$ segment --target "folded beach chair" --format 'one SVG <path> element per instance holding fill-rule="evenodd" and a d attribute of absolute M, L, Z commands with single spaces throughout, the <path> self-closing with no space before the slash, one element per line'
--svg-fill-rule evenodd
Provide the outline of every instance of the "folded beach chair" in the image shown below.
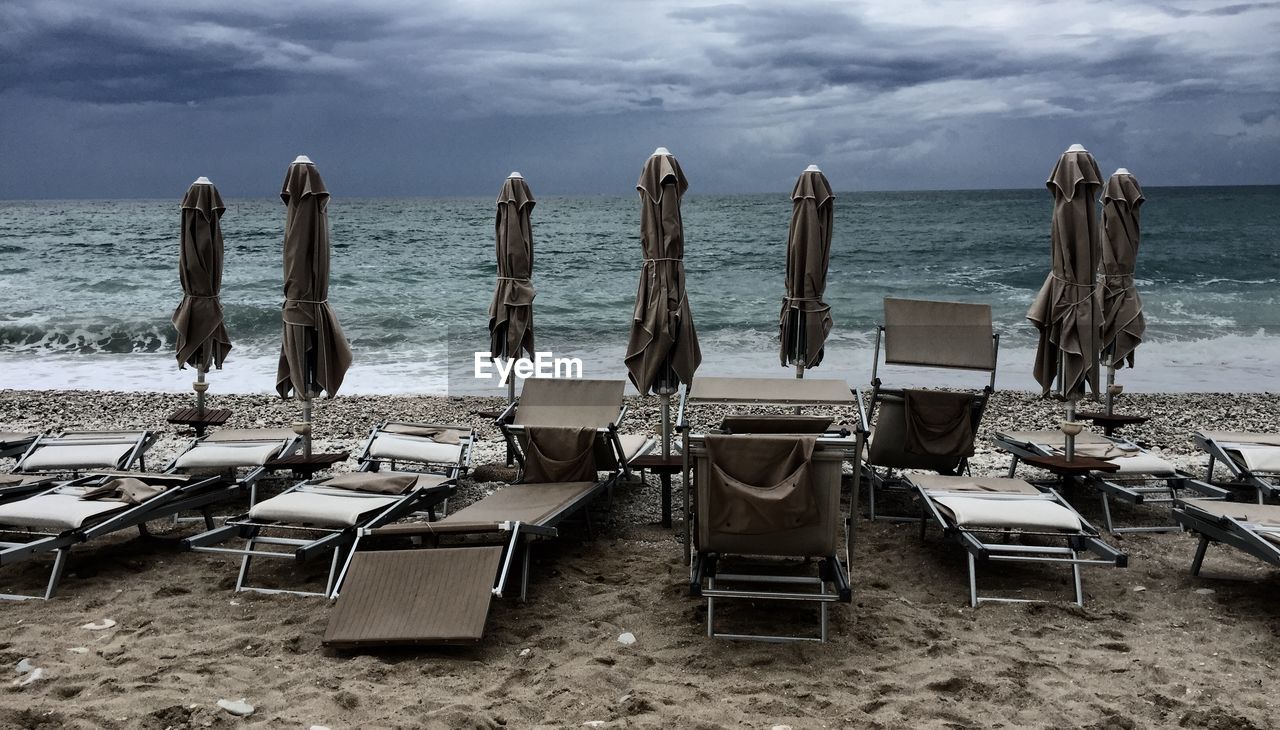
<path fill-rule="evenodd" d="M 430 424 L 387 420 L 379 424 L 374 428 L 357 458 L 363 471 L 377 471 L 384 466 L 394 471 L 425 471 L 445 474 L 453 478 L 464 476 L 471 465 L 471 451 L 475 436 L 473 427 L 452 424 Z"/>
<path fill-rule="evenodd" d="M 975 607 L 984 602 L 1035 602 L 1031 599 L 978 595 L 977 563 L 993 561 L 1071 565 L 1075 603 L 1082 606 L 1084 601 L 1080 572 L 1081 565 L 1127 566 L 1127 555 L 1104 542 L 1094 528 L 1054 490 L 1042 491 L 1021 479 L 920 474 L 914 473 L 905 476 L 920 497 L 923 516 L 921 531 L 922 538 L 930 522 L 941 528 L 945 536 L 959 543 L 968 553 L 970 605 Z M 1092 553 L 1095 557 L 1081 557 L 1081 553 Z"/>
<path fill-rule="evenodd" d="M 42 433 L 36 432 L 8 432 L 0 431 L 0 458 L 15 458 L 23 454 L 31 444 Z"/>
<path fill-rule="evenodd" d="M 145 471 L 145 452 L 157 441 L 158 435 L 151 431 L 139 430 L 135 431 L 65 431 L 57 435 L 40 434 L 32 440 L 17 461 L 13 474 L 55 474 L 70 475 L 97 470 L 128 470 L 136 466 Z"/>
<path fill-rule="evenodd" d="M 1164 525 L 1119 527 L 1114 526 L 1110 501 L 1114 498 L 1132 505 L 1150 504 L 1173 505 L 1177 499 L 1191 493 L 1207 499 L 1228 499 L 1229 491 L 1197 479 L 1178 469 L 1171 463 L 1120 436 L 1104 436 L 1085 431 L 1075 436 L 1075 453 L 1081 456 L 1104 460 L 1117 465 L 1119 470 L 1090 472 L 1079 481 L 1095 488 L 1101 493 L 1106 530 L 1112 533 L 1170 531 L 1178 528 L 1174 523 Z M 994 445 L 1012 455 L 1008 476 L 1013 477 L 1020 459 L 1065 455 L 1065 434 L 1059 430 L 1023 432 L 996 432 L 993 438 Z"/>
<path fill-rule="evenodd" d="M 695 520 L 695 550 L 690 593 L 707 599 L 707 635 L 715 638 L 826 642 L 829 603 L 853 600 L 846 567 L 837 553 L 844 516 L 840 508 L 842 463 L 854 455 L 854 444 L 845 436 L 826 438 L 819 434 L 749 433 L 759 427 L 767 431 L 788 430 L 785 417 L 771 423 L 757 419 L 737 419 L 735 434 L 690 435 L 688 447 L 696 485 Z M 716 606 L 719 599 L 785 600 L 818 603 L 821 622 L 817 637 L 768 634 L 724 633 L 716 629 Z M 804 428 L 812 424 L 799 422 L 793 428 Z"/>
<path fill-rule="evenodd" d="M 1213 483 L 1215 467 L 1220 463 L 1229 470 L 1233 479 L 1223 485 L 1255 490 L 1258 503 L 1277 501 L 1280 497 L 1280 433 L 1199 431 L 1192 435 L 1197 446 L 1210 456 L 1205 480 Z"/>
<path fill-rule="evenodd" d="M 390 549 L 354 551 L 338 580 L 335 605 L 323 641 L 327 646 L 346 647 L 412 644 L 474 643 L 481 639 L 493 596 L 506 596 L 516 561 L 520 560 L 520 601 L 527 598 L 531 546 L 534 540 L 556 538 L 563 521 L 581 515 L 590 527 L 588 505 L 619 481 L 629 459 L 643 452 L 651 439 L 634 439 L 617 433 L 617 425 L 626 411 L 622 403 L 624 381 L 528 379 L 515 409 L 508 409 L 499 422 L 521 465 L 521 479 L 436 522 L 387 525 L 360 530 L 361 547 Z M 432 549 L 399 549 L 407 539 Z"/>
<path fill-rule="evenodd" d="M 268 473 L 267 463 L 294 453 L 301 444 L 301 437 L 290 429 L 253 428 L 249 429 L 222 429 L 191 441 L 183 452 L 174 458 L 165 469 L 165 473 L 202 474 L 219 474 L 248 488 L 250 506 L 257 503 L 256 485 L 258 480 Z"/>
<path fill-rule="evenodd" d="M 869 411 L 862 412 L 863 428 L 870 432 L 862 473 L 869 484 L 869 516 L 877 520 L 877 492 L 890 490 L 909 491 L 909 486 L 895 470 L 925 470 L 947 475 L 962 474 L 967 468 L 967 458 L 974 453 L 974 441 L 986 404 L 994 391 L 999 335 L 994 333 L 989 305 L 888 298 L 884 299 L 884 324 L 878 328 L 873 362 Z M 882 345 L 885 365 L 978 371 L 990 374 L 987 382 L 978 393 L 885 387 L 879 376 Z M 893 515 L 889 519 L 914 519 Z"/>
<path fill-rule="evenodd" d="M 115 473 L 88 475 L 56 485 L 34 495 L 0 505 L 0 568 L 53 553 L 54 561 L 43 596 L 33 596 L 11 593 L 0 595 L 4 599 L 50 598 L 54 594 L 72 546 L 136 526 L 146 536 L 146 522 L 168 518 L 185 511 L 200 511 L 207 527 L 213 527 L 208 506 L 235 497 L 241 487 L 213 477 L 203 478 L 169 474 Z"/>
<path fill-rule="evenodd" d="M 430 510 L 456 491 L 456 481 L 447 475 L 383 470 L 378 472 L 354 472 L 304 481 L 280 494 L 254 504 L 247 513 L 228 518 L 224 525 L 184 540 L 184 546 L 195 551 L 238 555 L 242 558 L 235 590 L 317 596 L 329 596 L 336 588 L 338 570 L 360 531 L 376 528 L 422 510 Z M 330 556 L 330 568 L 323 592 L 249 586 L 250 569 L 255 558 L 284 559 L 305 563 L 325 554 Z M 223 542 L 237 538 L 245 540 L 243 548 L 217 547 Z"/>
<path fill-rule="evenodd" d="M 1183 527 L 1199 536 L 1199 540 L 1191 568 L 1191 575 L 1199 575 L 1209 543 L 1220 543 L 1232 546 L 1275 566 L 1280 566 L 1280 506 L 1191 499 L 1178 501 L 1173 510 L 1174 519 Z"/>

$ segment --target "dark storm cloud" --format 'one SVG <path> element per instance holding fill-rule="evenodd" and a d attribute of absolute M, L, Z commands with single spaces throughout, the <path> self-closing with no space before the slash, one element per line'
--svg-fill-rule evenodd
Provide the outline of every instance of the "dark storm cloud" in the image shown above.
<path fill-rule="evenodd" d="M 551 185 L 567 191 L 628 190 L 644 154 L 660 143 L 676 149 L 701 190 L 786 189 L 802 165 L 819 160 L 833 179 L 864 187 L 970 187 L 1041 184 L 1045 166 L 1069 143 L 1081 142 L 1171 182 L 1270 180 L 1280 165 L 1280 56 L 1273 39 L 1280 17 L 1278 3 L 1129 2 L 1027 3 L 1018 0 L 964 5 L 964 13 L 924 0 L 788 4 L 757 1 L 696 6 L 674 0 L 588 6 L 565 0 L 504 4 L 326 0 L 302 5 L 225 0 L 217 7 L 174 6 L 157 0 L 10 0 L 0 6 L 0 136 L 10 144 L 0 159 L 0 197 L 45 194 L 75 160 L 79 175 L 87 158 L 112 169 L 98 183 L 137 185 L 136 195 L 167 189 L 198 166 L 266 194 L 277 183 L 281 165 L 301 150 L 337 163 L 362 194 L 489 191 L 485 182 L 516 167 L 548 169 Z M 1175 149 L 1183 167 L 1161 166 Z"/>

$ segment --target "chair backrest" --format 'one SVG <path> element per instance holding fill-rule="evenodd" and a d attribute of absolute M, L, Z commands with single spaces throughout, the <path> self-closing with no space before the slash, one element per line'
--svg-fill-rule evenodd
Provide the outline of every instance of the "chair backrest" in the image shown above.
<path fill-rule="evenodd" d="M 614 423 L 622 407 L 625 381 L 557 378 L 531 378 L 525 380 L 513 424 L 519 426 L 541 426 L 606 428 Z"/>
<path fill-rule="evenodd" d="M 981 304 L 884 298 L 885 363 L 889 364 L 963 369 L 991 372 L 997 367 L 990 305 Z"/>

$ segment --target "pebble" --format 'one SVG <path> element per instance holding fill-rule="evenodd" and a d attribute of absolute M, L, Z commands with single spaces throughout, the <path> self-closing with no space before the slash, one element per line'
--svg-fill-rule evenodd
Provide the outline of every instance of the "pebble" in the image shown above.
<path fill-rule="evenodd" d="M 531 653 L 531 648 L 523 648 L 519 653 L 519 657 L 528 657 Z"/>
<path fill-rule="evenodd" d="M 630 632 L 624 632 L 618 637 L 617 642 L 625 646 L 629 646 L 635 644 L 637 640 L 634 634 Z"/>
<path fill-rule="evenodd" d="M 81 628 L 89 630 L 99 631 L 109 629 L 117 625 L 116 621 L 108 618 L 96 623 L 92 622 L 82 625 Z"/>
<path fill-rule="evenodd" d="M 24 678 L 14 681 L 12 685 L 19 687 L 24 687 L 32 684 L 44 678 L 44 669 L 36 667 L 27 672 Z"/>
<path fill-rule="evenodd" d="M 218 707 L 233 715 L 240 716 L 247 716 L 251 714 L 255 711 L 255 707 L 242 699 L 238 701 L 221 699 L 216 702 Z"/>
<path fill-rule="evenodd" d="M 1143 592 L 1147 590 L 1148 589 L 1144 586 L 1135 586 L 1133 589 L 1134 592 Z"/>
<path fill-rule="evenodd" d="M 73 647 L 68 649 L 69 652 L 79 654 L 87 654 L 90 650 L 86 647 Z"/>
<path fill-rule="evenodd" d="M 329 726 L 317 725 L 311 725 L 308 730 L 330 730 Z"/>
<path fill-rule="evenodd" d="M 792 726 L 788 725 L 774 725 L 771 730 L 792 730 Z"/>
<path fill-rule="evenodd" d="M 1196 589 L 1194 592 L 1200 595 L 1213 595 L 1216 591 L 1210 588 L 1202 588 L 1200 589 Z"/>
<path fill-rule="evenodd" d="M 605 721 L 599 720 L 591 720 L 583 723 L 583 727 L 588 727 L 595 728 L 602 727 L 606 724 Z"/>
<path fill-rule="evenodd" d="M 21 674 L 25 674 L 35 669 L 36 667 L 30 663 L 29 659 L 24 658 L 19 661 L 15 667 L 16 671 Z"/>

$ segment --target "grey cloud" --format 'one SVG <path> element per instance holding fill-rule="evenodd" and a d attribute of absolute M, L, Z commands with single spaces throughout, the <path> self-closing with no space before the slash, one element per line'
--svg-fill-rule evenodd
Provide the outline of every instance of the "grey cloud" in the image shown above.
<path fill-rule="evenodd" d="M 1261 110 L 1245 112 L 1240 115 L 1241 121 L 1250 126 L 1255 126 L 1263 123 L 1269 119 L 1274 118 L 1280 119 L 1280 109 L 1271 109 L 1267 110 Z"/>

